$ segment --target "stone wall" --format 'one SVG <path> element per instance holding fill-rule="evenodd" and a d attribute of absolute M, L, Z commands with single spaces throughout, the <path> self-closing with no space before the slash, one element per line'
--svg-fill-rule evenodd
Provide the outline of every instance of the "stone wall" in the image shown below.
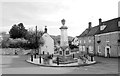
<path fill-rule="evenodd" d="M 14 55 L 15 54 L 15 50 L 16 50 L 18 55 L 24 55 L 31 52 L 33 50 L 29 49 L 31 50 L 26 50 L 18 48 L 2 48 L 4 49 L 0 49 L 2 50 L 2 54 L 5 55 Z"/>
<path fill-rule="evenodd" d="M 100 48 L 99 48 L 101 53 L 99 53 L 99 55 L 104 56 L 105 56 L 105 50 L 108 45 L 110 48 L 110 56 L 113 57 L 117 57 L 118 55 L 119 50 L 118 45 L 118 41 L 117 41 L 119 37 L 118 38 L 118 33 L 110 33 L 108 34 L 100 35 L 96 35 L 95 37 L 96 41 L 95 39 L 96 44 L 95 42 L 96 48 L 95 46 L 96 50 L 96 55 L 98 52 L 98 46 L 100 46 Z M 97 41 L 100 41 L 100 43 L 97 43 Z"/>

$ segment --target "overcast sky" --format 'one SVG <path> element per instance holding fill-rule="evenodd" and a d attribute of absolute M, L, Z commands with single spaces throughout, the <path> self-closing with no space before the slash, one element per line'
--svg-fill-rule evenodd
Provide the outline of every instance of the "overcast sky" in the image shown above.
<path fill-rule="evenodd" d="M 100 17 L 104 21 L 119 17 L 118 16 L 118 4 L 119 0 L 33 0 L 23 0 L 25 1 L 17 0 L 4 0 L 4 2 L 2 1 L 0 9 L 1 8 L 2 8 L 1 11 L 3 13 L 0 13 L 2 17 L 0 18 L 2 18 L 1 23 L 2 21 L 2 25 L 0 25 L 0 32 L 3 31 L 7 31 L 7 33 L 12 26 L 12 25 L 20 23 L 23 23 L 26 28 L 35 28 L 36 24 L 37 25 L 39 30 L 43 30 L 45 25 L 46 26 L 48 27 L 48 33 L 52 35 L 60 35 L 60 29 L 59 29 L 62 25 L 60 20 L 64 18 L 66 20 L 66 24 L 64 25 L 68 26 L 68 35 L 74 37 L 80 35 L 88 26 L 88 22 L 92 21 L 92 26 L 94 26 L 98 25 L 98 20 Z"/>

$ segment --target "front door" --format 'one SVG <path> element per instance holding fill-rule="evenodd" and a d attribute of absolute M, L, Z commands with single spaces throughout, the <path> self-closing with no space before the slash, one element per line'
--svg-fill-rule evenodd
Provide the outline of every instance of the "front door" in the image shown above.
<path fill-rule="evenodd" d="M 105 57 L 110 57 L 110 46 L 106 46 L 105 51 Z"/>
<path fill-rule="evenodd" d="M 86 49 L 88 50 L 86 51 L 88 55 L 89 51 L 88 46 Z"/>

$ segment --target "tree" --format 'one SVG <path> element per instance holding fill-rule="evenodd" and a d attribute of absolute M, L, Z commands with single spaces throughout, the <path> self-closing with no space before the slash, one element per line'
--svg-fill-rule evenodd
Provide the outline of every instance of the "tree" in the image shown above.
<path fill-rule="evenodd" d="M 27 31 L 24 26 L 23 23 L 19 23 L 18 25 L 19 29 L 19 33 L 21 37 L 21 38 L 25 38 L 25 36 L 27 32 Z"/>
<path fill-rule="evenodd" d="M 25 39 L 27 39 L 30 46 L 30 48 L 35 49 L 39 48 L 40 45 L 41 47 L 44 43 L 44 40 L 42 38 L 43 32 L 41 31 L 37 31 L 37 36 L 35 31 L 28 31 L 25 37 Z M 36 41 L 36 39 L 37 39 L 37 40 Z"/>
<path fill-rule="evenodd" d="M 19 23 L 18 25 L 14 24 L 16 25 L 13 25 L 9 32 L 10 36 L 10 38 L 14 38 L 12 39 L 19 38 L 24 38 L 27 32 L 27 31 L 24 26 L 23 23 Z"/>

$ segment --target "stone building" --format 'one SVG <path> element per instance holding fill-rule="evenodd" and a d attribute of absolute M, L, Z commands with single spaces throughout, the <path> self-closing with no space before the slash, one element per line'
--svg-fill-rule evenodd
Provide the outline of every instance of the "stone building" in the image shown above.
<path fill-rule="evenodd" d="M 102 21 L 100 18 L 99 25 L 99 31 L 100 32 L 96 33 L 95 38 L 95 42 L 96 48 L 95 46 L 96 52 L 94 53 L 101 56 L 110 57 L 108 56 L 112 57 L 115 57 L 120 56 L 120 17 L 106 21 L 102 22 Z"/>
<path fill-rule="evenodd" d="M 120 21 L 119 23 L 120 19 L 119 17 L 117 18 L 102 22 L 102 19 L 99 19 L 99 25 L 95 26 L 96 27 L 91 27 L 91 22 L 89 22 L 89 26 L 81 35 L 77 36 L 79 40 L 79 50 L 82 51 L 86 52 L 87 53 L 91 53 L 95 55 L 103 56 L 107 57 L 111 56 L 109 57 L 116 57 L 120 56 Z"/>
<path fill-rule="evenodd" d="M 79 36 L 77 36 L 79 40 L 79 50 L 84 52 L 87 53 L 94 54 L 95 52 L 95 36 L 94 36 L 98 31 L 98 26 L 92 27 L 92 23 L 90 21 L 88 24 L 88 28 Z"/>

